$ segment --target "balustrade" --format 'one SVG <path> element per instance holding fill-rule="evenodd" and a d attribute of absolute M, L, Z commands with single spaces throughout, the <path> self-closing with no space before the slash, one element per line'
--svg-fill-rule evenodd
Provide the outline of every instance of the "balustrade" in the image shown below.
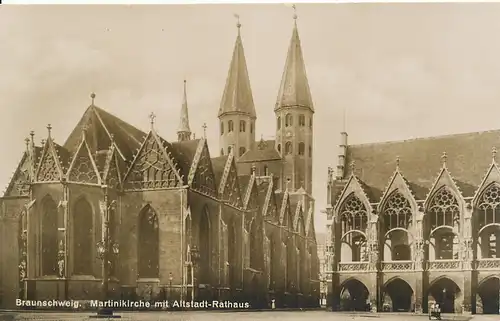
<path fill-rule="evenodd" d="M 369 262 L 340 262 L 338 267 L 338 271 L 343 272 L 347 272 L 364 271 L 368 271 L 369 267 Z"/>
<path fill-rule="evenodd" d="M 459 270 L 462 268 L 461 263 L 461 261 L 457 260 L 434 260 L 436 261 L 431 261 L 427 262 L 427 269 L 430 270 Z"/>
<path fill-rule="evenodd" d="M 413 270 L 413 262 L 408 260 L 409 261 L 398 261 L 382 262 L 382 271 L 404 271 Z"/>
<path fill-rule="evenodd" d="M 475 264 L 475 269 L 478 270 L 500 270 L 500 258 L 488 258 L 486 259 L 478 259 Z"/>

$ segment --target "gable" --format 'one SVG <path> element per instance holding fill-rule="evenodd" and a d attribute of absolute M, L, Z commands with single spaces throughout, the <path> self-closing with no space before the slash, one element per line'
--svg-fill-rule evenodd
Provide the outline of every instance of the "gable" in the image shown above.
<path fill-rule="evenodd" d="M 337 213 L 344 201 L 352 194 L 353 194 L 361 200 L 367 210 L 371 208 L 369 200 L 357 178 L 352 174 L 348 182 L 345 186 L 341 194 L 334 207 L 334 213 Z"/>
<path fill-rule="evenodd" d="M 243 207 L 243 204 L 241 196 L 241 192 L 239 186 L 237 171 L 235 163 L 234 158 L 230 157 L 228 160 L 228 167 L 229 165 L 228 171 L 226 176 L 225 174 L 225 181 L 221 182 L 221 183 L 225 184 L 221 186 L 222 193 L 220 193 L 223 200 L 228 202 L 232 205 L 238 207 Z"/>
<path fill-rule="evenodd" d="M 462 199 L 462 195 L 459 189 L 450 174 L 446 166 L 443 167 L 440 172 L 428 194 L 424 203 L 425 209 L 436 193 L 444 187 L 446 187 L 454 193 L 457 200 Z"/>
<path fill-rule="evenodd" d="M 265 201 L 263 205 L 263 216 L 272 220 L 276 217 L 276 213 L 277 209 L 276 199 L 274 191 L 274 186 L 273 181 L 271 178 L 266 194 Z"/>
<path fill-rule="evenodd" d="M 107 185 L 112 188 L 119 188 L 121 184 L 120 169 L 118 163 L 118 155 L 115 149 L 113 147 L 111 151 L 107 162 L 106 169 L 105 173 L 103 178 L 106 184 Z"/>
<path fill-rule="evenodd" d="M 296 206 L 294 215 L 293 220 L 293 225 L 295 230 L 298 231 L 299 227 L 298 228 L 299 221 L 301 218 L 303 211 L 303 204 L 302 200 L 298 202 Z"/>
<path fill-rule="evenodd" d="M 475 204 L 479 201 L 479 198 L 484 191 L 486 189 L 493 183 L 500 183 L 500 170 L 497 165 L 494 161 L 490 166 L 483 180 L 475 193 L 472 203 Z"/>
<path fill-rule="evenodd" d="M 96 184 L 100 184 L 100 176 L 94 160 L 92 158 L 87 144 L 85 139 L 83 139 L 77 151 L 75 156 L 72 161 L 67 175 L 68 181 L 72 182 L 87 183 Z"/>
<path fill-rule="evenodd" d="M 393 192 L 397 191 L 402 194 L 405 198 L 409 200 L 414 210 L 417 206 L 417 203 L 406 181 L 400 171 L 396 170 L 389 183 L 379 203 L 378 208 L 378 212 L 380 213 L 388 199 L 393 195 Z"/>
<path fill-rule="evenodd" d="M 161 140 L 156 137 L 151 131 L 146 138 L 141 148 L 134 159 L 124 180 L 124 188 L 131 190 L 154 189 L 162 188 L 177 187 L 181 182 L 179 175 L 165 149 L 166 148 Z"/>
<path fill-rule="evenodd" d="M 30 163 L 27 151 L 25 152 L 18 166 L 4 195 L 7 196 L 29 196 L 30 180 Z"/>
<path fill-rule="evenodd" d="M 191 168 L 189 174 L 188 184 L 195 190 L 203 194 L 208 195 L 213 197 L 217 197 L 217 190 L 215 181 L 215 177 L 207 144 L 205 139 L 201 139 Z"/>
<path fill-rule="evenodd" d="M 50 139 L 46 141 L 44 149 L 37 171 L 36 180 L 42 182 L 49 182 L 60 181 L 62 178 L 62 171 L 58 162 L 56 154 L 51 143 Z"/>

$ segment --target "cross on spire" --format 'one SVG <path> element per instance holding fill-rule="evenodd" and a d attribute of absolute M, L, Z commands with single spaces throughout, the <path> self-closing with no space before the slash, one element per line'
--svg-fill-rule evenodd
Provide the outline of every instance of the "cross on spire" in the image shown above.
<path fill-rule="evenodd" d="M 239 14 L 234 14 L 234 16 L 237 20 L 237 24 L 236 25 L 239 30 L 241 27 L 240 18 Z"/>
<path fill-rule="evenodd" d="M 356 163 L 354 162 L 356 161 L 353 161 L 350 163 L 351 173 L 354 174 L 355 170 Z"/>
<path fill-rule="evenodd" d="M 96 95 L 93 91 L 90 95 L 91 100 L 91 104 L 94 105 L 94 103 Z"/>
<path fill-rule="evenodd" d="M 493 147 L 492 150 L 492 158 L 493 162 L 496 162 L 496 157 L 497 151 L 496 147 Z"/>
<path fill-rule="evenodd" d="M 294 3 L 292 6 L 294 12 L 293 17 L 294 20 L 297 20 L 298 16 L 297 15 L 296 5 Z"/>
<path fill-rule="evenodd" d="M 155 120 L 156 116 L 154 113 L 155 112 L 151 112 L 149 116 L 150 120 L 151 127 L 155 126 L 154 125 Z"/>
<path fill-rule="evenodd" d="M 48 124 L 47 126 L 48 134 L 49 138 L 51 136 L 51 132 L 52 128 L 51 124 Z"/>
<path fill-rule="evenodd" d="M 204 136 L 205 140 L 207 137 L 206 132 L 207 126 L 205 122 L 202 127 L 203 128 Z"/>
<path fill-rule="evenodd" d="M 443 152 L 442 156 L 441 157 L 443 166 L 446 166 L 447 159 L 448 157 L 446 152 Z"/>

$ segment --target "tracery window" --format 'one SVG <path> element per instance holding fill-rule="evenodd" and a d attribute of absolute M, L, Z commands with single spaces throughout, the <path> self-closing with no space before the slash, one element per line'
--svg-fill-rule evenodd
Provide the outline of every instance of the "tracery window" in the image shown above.
<path fill-rule="evenodd" d="M 53 199 L 49 196 L 48 196 L 43 199 L 41 222 L 41 245 L 42 275 L 46 276 L 57 275 L 58 267 L 58 210 L 57 205 Z"/>
<path fill-rule="evenodd" d="M 299 126 L 303 127 L 304 125 L 305 127 L 305 115 L 301 114 L 299 116 Z"/>
<path fill-rule="evenodd" d="M 234 128 L 234 124 L 232 120 L 229 120 L 228 123 L 228 132 L 233 132 Z"/>
<path fill-rule="evenodd" d="M 246 122 L 244 120 L 240 120 L 239 125 L 239 132 L 245 132 L 246 130 Z"/>
<path fill-rule="evenodd" d="M 408 200 L 399 192 L 395 191 L 388 199 L 384 207 L 383 214 L 383 219 L 385 231 L 386 232 L 396 228 L 400 228 L 408 230 L 411 224 L 412 220 L 412 213 L 410 204 Z"/>
<path fill-rule="evenodd" d="M 246 148 L 244 147 L 240 147 L 239 150 L 239 156 L 241 156 L 246 152 Z"/>
<path fill-rule="evenodd" d="M 73 243 L 73 273 L 76 275 L 92 275 L 93 251 L 92 251 L 94 242 L 93 239 L 93 211 L 91 205 L 83 198 L 77 201 L 73 207 L 73 236 L 74 234 Z"/>
<path fill-rule="evenodd" d="M 483 193 L 478 206 L 479 211 L 477 220 L 479 229 L 480 229 L 487 225 L 494 223 L 500 223 L 500 186 L 495 183 L 488 186 Z"/>
<path fill-rule="evenodd" d="M 285 154 L 287 155 L 291 155 L 293 151 L 292 144 L 291 142 L 286 142 L 285 147 Z"/>
<path fill-rule="evenodd" d="M 288 127 L 293 126 L 293 116 L 290 114 L 286 114 L 285 119 L 285 126 Z"/>
<path fill-rule="evenodd" d="M 138 253 L 138 273 L 140 278 L 159 278 L 159 224 L 157 214 L 151 206 L 147 205 L 141 212 L 139 215 L 138 234 L 138 245 L 137 249 Z"/>
<path fill-rule="evenodd" d="M 352 193 L 344 203 L 342 207 L 340 212 L 341 224 L 341 229 L 342 235 L 348 232 L 353 230 L 362 231 L 366 231 L 367 227 L 368 219 L 368 214 L 366 209 L 364 205 L 359 198 Z"/>
<path fill-rule="evenodd" d="M 302 142 L 300 142 L 298 146 L 299 152 L 298 150 L 298 154 L 302 156 L 303 154 L 304 156 L 305 150 L 305 144 Z"/>
<path fill-rule="evenodd" d="M 277 128 L 278 130 L 281 129 L 281 117 L 278 117 L 277 120 Z"/>
<path fill-rule="evenodd" d="M 431 230 L 441 226 L 447 226 L 451 227 L 458 226 L 460 214 L 458 201 L 449 189 L 444 187 L 435 194 L 429 207 L 428 213 Z"/>

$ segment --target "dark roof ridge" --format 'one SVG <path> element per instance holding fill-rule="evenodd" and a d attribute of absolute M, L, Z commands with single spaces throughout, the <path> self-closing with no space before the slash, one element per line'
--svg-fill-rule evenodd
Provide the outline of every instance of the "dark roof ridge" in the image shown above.
<path fill-rule="evenodd" d="M 500 129 L 492 129 L 488 130 L 470 132 L 466 132 L 451 134 L 446 134 L 438 135 L 434 136 L 420 137 L 405 139 L 386 141 L 355 144 L 348 144 L 348 146 L 353 147 L 362 147 L 378 145 L 398 143 L 404 143 L 416 141 L 437 139 L 457 137 L 462 136 L 478 134 L 492 133 L 497 132 L 500 134 Z"/>

